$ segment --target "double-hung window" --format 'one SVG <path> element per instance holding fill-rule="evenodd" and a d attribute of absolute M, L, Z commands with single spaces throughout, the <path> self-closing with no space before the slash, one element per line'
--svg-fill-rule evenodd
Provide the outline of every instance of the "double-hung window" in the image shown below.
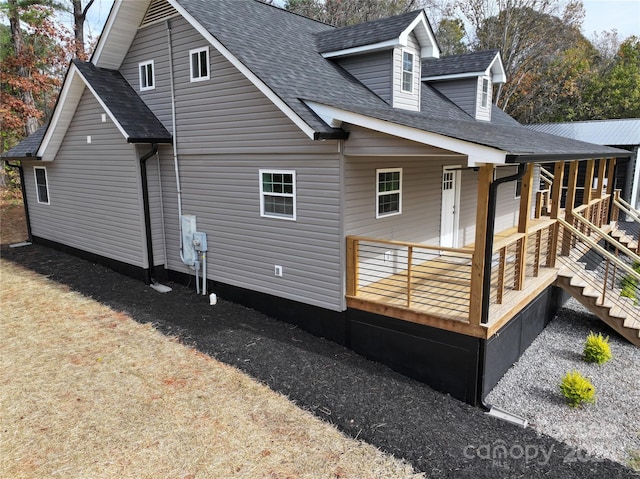
<path fill-rule="evenodd" d="M 210 79 L 209 64 L 209 48 L 207 47 L 190 50 L 190 78 L 191 82 L 206 80 Z"/>
<path fill-rule="evenodd" d="M 50 204 L 49 197 L 48 185 L 46 167 L 34 167 L 34 175 L 35 179 L 36 189 L 37 202 L 40 204 Z"/>
<path fill-rule="evenodd" d="M 377 187 L 376 201 L 377 205 L 376 218 L 384 217 L 401 213 L 401 199 L 402 177 L 402 169 L 376 169 Z"/>
<path fill-rule="evenodd" d="M 154 61 L 152 59 L 151 61 L 139 62 L 139 77 L 140 91 L 143 91 L 155 89 L 154 65 Z"/>
<path fill-rule="evenodd" d="M 487 108 L 489 103 L 489 79 L 483 77 L 482 82 L 481 103 L 482 108 Z"/>
<path fill-rule="evenodd" d="M 296 177 L 294 170 L 263 170 L 259 170 L 260 186 L 261 216 L 293 220 L 296 220 Z"/>
<path fill-rule="evenodd" d="M 401 91 L 409 93 L 413 93 L 414 62 L 414 56 L 411 52 L 403 51 L 402 56 L 402 78 Z"/>

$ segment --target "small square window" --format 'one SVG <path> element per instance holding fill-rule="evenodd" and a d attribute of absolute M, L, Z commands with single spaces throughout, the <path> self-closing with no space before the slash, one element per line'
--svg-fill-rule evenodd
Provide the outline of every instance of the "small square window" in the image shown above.
<path fill-rule="evenodd" d="M 489 81 L 487 78 L 483 78 L 482 80 L 481 105 L 483 108 L 487 108 L 489 103 Z"/>
<path fill-rule="evenodd" d="M 155 89 L 154 64 L 154 60 L 144 62 L 139 62 L 139 71 L 140 91 L 150 90 Z"/>
<path fill-rule="evenodd" d="M 46 167 L 34 167 L 34 173 L 36 186 L 36 190 L 37 202 L 41 204 L 50 204 L 49 197 L 48 185 Z"/>
<path fill-rule="evenodd" d="M 404 51 L 402 58 L 402 82 L 401 91 L 409 93 L 413 93 L 414 61 L 414 56 L 412 53 Z"/>
<path fill-rule="evenodd" d="M 296 219 L 296 198 L 295 171 L 289 170 L 259 170 L 260 182 L 261 210 L 261 216 L 272 217 L 294 220 Z"/>
<path fill-rule="evenodd" d="M 376 172 L 377 181 L 376 200 L 377 203 L 376 218 L 393 215 L 401 213 L 401 196 L 402 174 L 402 169 L 378 169 Z"/>
<path fill-rule="evenodd" d="M 206 80 L 210 79 L 209 66 L 209 51 L 208 47 L 198 49 L 190 50 L 190 62 L 191 82 Z"/>

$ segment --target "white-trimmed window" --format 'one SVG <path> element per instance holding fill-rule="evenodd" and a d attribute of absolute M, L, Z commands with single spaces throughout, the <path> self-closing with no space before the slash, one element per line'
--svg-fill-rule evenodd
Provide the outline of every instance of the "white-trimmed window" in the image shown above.
<path fill-rule="evenodd" d="M 376 218 L 394 215 L 401 213 L 402 193 L 401 195 L 402 183 L 402 168 L 396 168 L 394 169 L 376 169 Z"/>
<path fill-rule="evenodd" d="M 481 101 L 481 105 L 483 108 L 487 108 L 489 103 L 489 79 L 483 77 L 482 82 Z"/>
<path fill-rule="evenodd" d="M 139 63 L 139 75 L 140 91 L 151 90 L 155 89 L 155 81 L 154 60 L 142 62 Z"/>
<path fill-rule="evenodd" d="M 402 72 L 401 91 L 409 93 L 413 93 L 414 64 L 414 54 L 403 50 L 402 55 Z"/>
<path fill-rule="evenodd" d="M 34 174 L 36 189 L 37 202 L 41 204 L 50 204 L 49 197 L 47 174 L 45 167 L 34 167 Z"/>
<path fill-rule="evenodd" d="M 210 79 L 209 66 L 209 49 L 208 46 L 202 48 L 190 50 L 190 78 L 191 82 L 206 80 Z"/>
<path fill-rule="evenodd" d="M 294 170 L 264 170 L 259 170 L 261 212 L 261 216 L 293 220 L 296 220 L 296 175 Z"/>

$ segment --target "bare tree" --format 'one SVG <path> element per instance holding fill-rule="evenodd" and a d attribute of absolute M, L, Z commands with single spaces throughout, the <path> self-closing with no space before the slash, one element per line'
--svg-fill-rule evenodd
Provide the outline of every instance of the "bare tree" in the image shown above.
<path fill-rule="evenodd" d="M 82 0 L 72 0 L 73 11 L 75 50 L 75 56 L 80 59 L 85 60 L 86 58 L 85 46 L 84 25 L 88 11 L 96 0 L 89 0 L 83 8 L 82 4 Z"/>

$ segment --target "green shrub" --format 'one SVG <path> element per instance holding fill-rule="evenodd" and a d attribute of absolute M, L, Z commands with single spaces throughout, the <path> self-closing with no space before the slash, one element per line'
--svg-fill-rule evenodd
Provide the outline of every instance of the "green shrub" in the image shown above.
<path fill-rule="evenodd" d="M 595 396 L 596 392 L 595 388 L 588 379 L 584 378 L 578 371 L 573 371 L 566 374 L 561 381 L 560 388 L 563 394 L 571 407 L 576 407 L 580 405 L 584 402 L 589 403 L 595 402 Z"/>
<path fill-rule="evenodd" d="M 593 363 L 602 364 L 610 360 L 612 357 L 609 344 L 609 337 L 603 337 L 601 333 L 595 334 L 591 331 L 585 342 L 583 356 L 585 361 Z"/>
<path fill-rule="evenodd" d="M 621 296 L 629 298 L 634 301 L 634 305 L 638 305 L 639 301 L 638 294 L 638 280 L 633 276 L 629 274 L 629 275 L 622 277 L 619 282 L 619 286 L 621 289 Z M 640 274 L 640 263 L 635 262 L 632 267 L 634 271 Z"/>

